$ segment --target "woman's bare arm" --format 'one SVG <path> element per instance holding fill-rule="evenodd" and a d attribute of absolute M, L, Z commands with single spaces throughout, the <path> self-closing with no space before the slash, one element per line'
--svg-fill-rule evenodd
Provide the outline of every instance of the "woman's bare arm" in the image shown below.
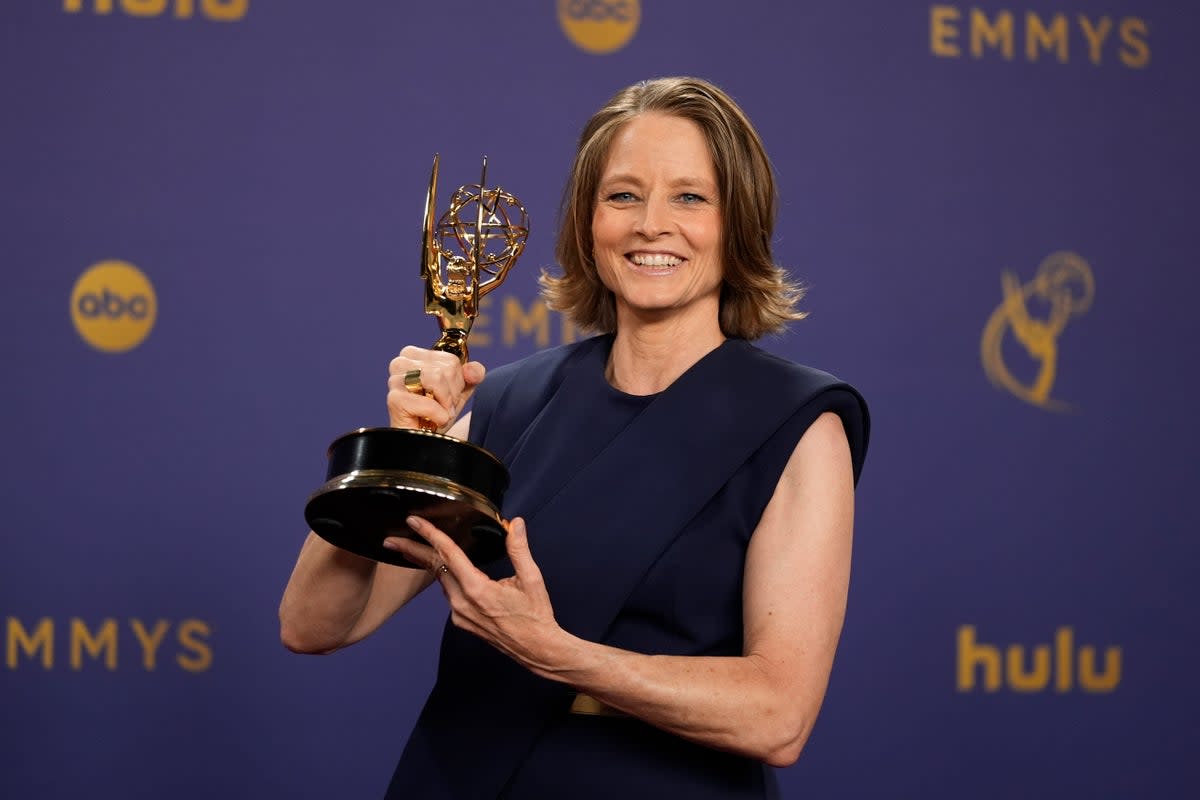
<path fill-rule="evenodd" d="M 304 653 L 328 653 L 358 641 L 373 632 L 405 604 L 432 583 L 433 577 L 425 570 L 381 564 L 340 549 L 310 532 L 305 540 L 283 596 L 279 611 L 281 640 L 288 649 Z M 469 428 L 470 413 L 457 417 L 486 371 L 477 361 L 463 365 L 451 354 L 409 347 L 390 363 L 387 402 L 391 427 L 412 429 L 429 420 L 456 438 L 466 438 Z M 426 394 L 414 394 L 405 387 L 404 374 L 413 369 L 419 369 Z"/>

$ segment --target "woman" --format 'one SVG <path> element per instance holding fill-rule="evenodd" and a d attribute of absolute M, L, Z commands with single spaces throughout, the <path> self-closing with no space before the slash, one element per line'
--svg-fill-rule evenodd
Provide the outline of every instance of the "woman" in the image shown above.
<path fill-rule="evenodd" d="M 440 656 L 438 680 L 396 770 L 388 796 L 421 798 L 677 796 L 692 798 L 772 797 L 777 792 L 772 767 L 790 764 L 799 756 L 822 702 L 844 615 L 850 563 L 854 489 L 866 448 L 867 411 L 857 392 L 829 375 L 767 355 L 747 342 L 797 319 L 797 296 L 769 252 L 776 206 L 773 176 L 759 137 L 737 105 L 719 88 L 698 79 L 672 78 L 640 83 L 619 93 L 586 125 L 567 189 L 557 254 L 564 275 L 542 278 L 547 302 L 601 335 L 496 369 L 484 383 L 484 368 L 443 353 L 407 348 L 391 364 L 388 404 L 392 426 L 416 427 L 424 418 L 501 456 L 513 477 L 506 503 L 508 560 L 481 572 L 445 535 L 424 519 L 408 520 L 424 544 L 398 537 L 386 542 L 427 571 L 380 566 L 340 551 L 310 534 L 280 607 L 283 640 L 294 651 L 329 652 L 365 637 L 432 581 L 439 581 L 452 609 Z M 406 391 L 404 374 L 419 368 L 426 396 Z M 473 393 L 473 412 L 458 416 Z"/>

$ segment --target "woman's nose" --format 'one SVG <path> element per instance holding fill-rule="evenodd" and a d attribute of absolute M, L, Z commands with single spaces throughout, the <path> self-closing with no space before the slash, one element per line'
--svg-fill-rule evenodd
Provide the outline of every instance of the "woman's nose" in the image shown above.
<path fill-rule="evenodd" d="M 648 200 L 642 206 L 642 212 L 637 219 L 635 231 L 647 238 L 656 238 L 666 232 L 670 226 L 670 210 L 666 203 L 660 201 Z"/>

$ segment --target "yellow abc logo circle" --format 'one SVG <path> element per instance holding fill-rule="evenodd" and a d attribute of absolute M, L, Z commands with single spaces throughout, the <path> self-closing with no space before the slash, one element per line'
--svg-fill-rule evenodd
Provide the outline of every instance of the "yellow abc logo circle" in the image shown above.
<path fill-rule="evenodd" d="M 153 287 L 147 277 L 136 267 L 123 261 L 107 260 L 91 266 L 78 278 L 71 293 L 70 306 L 72 319 L 78 333 L 89 345 L 104 352 L 117 353 L 128 351 L 143 342 L 156 322 L 157 302 Z"/>
<path fill-rule="evenodd" d="M 640 21 L 640 0 L 558 0 L 558 16 L 560 24 L 569 39 L 580 48 L 593 54 L 606 54 L 621 48 L 630 41 L 636 32 Z"/>

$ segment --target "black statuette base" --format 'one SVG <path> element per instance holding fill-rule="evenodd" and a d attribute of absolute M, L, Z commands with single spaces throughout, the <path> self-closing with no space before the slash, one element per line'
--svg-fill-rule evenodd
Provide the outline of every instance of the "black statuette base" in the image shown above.
<path fill-rule="evenodd" d="M 383 539 L 399 536 L 424 543 L 406 524 L 408 515 L 422 516 L 449 535 L 477 566 L 483 566 L 505 555 L 505 531 L 498 508 L 508 483 L 507 471 L 490 453 L 462 440 L 422 431 L 379 428 L 361 429 L 339 438 L 330 447 L 328 481 L 309 498 L 304 515 L 312 530 L 337 547 L 383 563 L 420 568 L 395 551 L 382 547 Z"/>

